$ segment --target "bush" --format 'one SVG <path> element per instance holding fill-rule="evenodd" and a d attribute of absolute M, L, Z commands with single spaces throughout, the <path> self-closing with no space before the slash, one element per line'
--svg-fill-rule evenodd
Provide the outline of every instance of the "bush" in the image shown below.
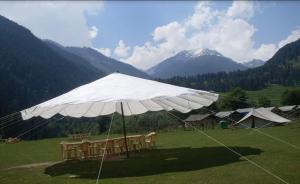
<path fill-rule="evenodd" d="M 234 89 L 227 94 L 220 103 L 222 109 L 230 109 L 232 110 L 242 108 L 250 107 L 250 105 L 248 101 L 248 97 L 247 93 L 243 90 L 240 88 L 238 87 Z"/>
<path fill-rule="evenodd" d="M 271 105 L 271 100 L 265 96 L 259 96 L 258 99 L 258 106 L 261 107 L 270 107 Z"/>
<path fill-rule="evenodd" d="M 284 105 L 299 105 L 300 103 L 300 88 L 295 88 L 297 89 L 286 90 L 283 94 L 281 98 L 281 104 Z"/>

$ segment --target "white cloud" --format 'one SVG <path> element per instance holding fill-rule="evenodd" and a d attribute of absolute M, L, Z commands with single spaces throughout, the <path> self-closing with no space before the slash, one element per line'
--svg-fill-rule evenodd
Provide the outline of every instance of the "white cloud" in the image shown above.
<path fill-rule="evenodd" d="M 152 35 L 153 39 L 153 42 L 147 42 L 142 46 L 134 46 L 132 55 L 128 58 L 124 60 L 124 61 L 137 67 L 142 69 L 146 69 L 152 66 L 182 50 L 187 48 L 189 46 L 188 41 L 185 35 L 185 29 L 180 23 L 176 22 L 172 22 L 168 24 L 155 29 Z"/>
<path fill-rule="evenodd" d="M 300 28 L 297 29 L 291 32 L 291 34 L 285 39 L 279 42 L 278 47 L 280 48 L 287 44 L 291 42 L 293 42 L 299 39 L 300 37 Z"/>
<path fill-rule="evenodd" d="M 194 10 L 194 13 L 181 23 L 177 22 L 173 22 L 156 28 L 152 35 L 153 40 L 147 42 L 142 46 L 135 46 L 132 55 L 127 59 L 125 61 L 136 66 L 137 68 L 146 69 L 177 53 L 182 50 L 200 48 L 207 48 L 214 49 L 222 53 L 226 56 L 238 61 L 247 61 L 248 59 L 252 59 L 249 50 L 253 50 L 254 43 L 252 37 L 256 30 L 253 26 L 249 24 L 246 20 L 239 18 L 228 16 L 227 12 L 213 11 L 208 7 L 210 3 L 203 2 L 199 2 Z M 236 7 L 239 5 L 234 3 L 229 9 L 233 6 Z M 191 34 L 187 34 L 188 31 Z"/>
<path fill-rule="evenodd" d="M 255 32 L 255 28 L 249 24 L 245 21 L 241 19 L 221 18 L 216 24 L 207 31 L 201 32 L 196 33 L 189 39 L 192 46 L 192 48 L 207 48 L 214 49 L 220 52 L 224 55 L 238 61 L 242 61 L 250 59 L 251 57 L 248 52 L 252 49 L 254 43 L 251 38 Z"/>
<path fill-rule="evenodd" d="M 111 50 L 108 48 L 93 48 L 102 54 L 108 57 L 112 56 L 111 55 Z"/>
<path fill-rule="evenodd" d="M 98 33 L 98 28 L 95 26 L 91 26 L 89 32 L 89 37 L 92 39 L 96 37 Z"/>
<path fill-rule="evenodd" d="M 253 2 L 247 1 L 235 1 L 231 4 L 233 5 L 228 9 L 227 14 L 228 16 L 238 18 L 251 18 L 254 14 L 255 13 L 254 6 Z"/>
<path fill-rule="evenodd" d="M 121 58 L 125 58 L 128 57 L 130 49 L 131 49 L 128 45 L 127 47 L 123 40 L 121 40 L 118 42 L 118 46 L 115 48 L 114 53 L 117 57 Z"/>
<path fill-rule="evenodd" d="M 75 1 L 77 2 L 65 1 L 66 2 L 58 1 L 53 2 L 47 1 L 14 1 L 10 2 L 0 1 L 0 14 L 28 28 L 37 36 L 43 39 L 48 39 L 53 40 L 60 43 L 64 45 L 73 46 L 91 46 L 91 39 L 90 30 L 87 24 L 85 15 L 95 15 L 101 11 L 103 7 L 103 3 L 98 1 L 98 2 L 83 2 Z"/>
<path fill-rule="evenodd" d="M 279 49 L 287 44 L 295 41 L 299 39 L 300 39 L 300 28 L 297 29 L 292 31 L 286 38 L 282 40 L 277 44 L 276 43 L 272 44 L 262 44 L 258 49 L 254 50 L 253 54 L 253 58 L 257 59 L 266 60 L 270 59 Z"/>
<path fill-rule="evenodd" d="M 263 44 L 256 50 L 255 50 L 253 54 L 253 58 L 258 59 L 264 60 L 265 61 L 271 58 L 278 49 L 275 44 Z"/>
<path fill-rule="evenodd" d="M 250 24 L 248 20 L 254 16 L 256 10 L 258 9 L 253 2 L 239 1 L 233 3 L 227 10 L 222 11 L 213 10 L 209 7 L 211 3 L 203 2 L 198 3 L 194 9 L 194 13 L 181 22 L 175 21 L 155 28 L 152 34 L 152 40 L 146 42 L 140 46 L 134 46 L 132 54 L 126 59 L 124 61 L 141 69 L 147 69 L 157 64 L 167 58 L 183 50 L 201 48 L 205 48 L 214 49 L 222 53 L 224 56 L 229 57 L 238 62 L 246 62 L 253 59 L 258 59 L 267 60 L 273 56 L 278 49 L 287 43 L 294 41 L 300 37 L 300 28 L 294 31 L 285 39 L 278 44 L 262 44 L 256 47 L 253 38 L 253 36 L 257 30 L 254 26 Z"/>
<path fill-rule="evenodd" d="M 210 5 L 209 2 L 201 1 L 203 2 L 200 2 L 195 6 L 193 15 L 189 17 L 188 18 L 185 23 L 185 26 L 190 26 L 197 29 L 200 29 L 204 27 L 212 21 L 218 13 L 218 11 L 212 11 L 210 7 L 208 6 Z"/>

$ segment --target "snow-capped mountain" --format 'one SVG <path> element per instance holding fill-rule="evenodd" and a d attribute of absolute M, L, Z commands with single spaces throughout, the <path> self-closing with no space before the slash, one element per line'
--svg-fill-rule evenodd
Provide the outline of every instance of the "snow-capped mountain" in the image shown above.
<path fill-rule="evenodd" d="M 194 58 L 206 55 L 216 56 L 220 56 L 220 57 L 223 55 L 218 52 L 214 50 L 206 49 L 194 49 L 192 50 L 186 50 L 182 51 L 177 54 L 176 53 L 176 58 L 173 57 L 173 59 L 179 60 L 183 60 L 186 61 L 192 58 Z"/>
<path fill-rule="evenodd" d="M 218 52 L 214 50 L 206 49 L 194 49 L 192 50 L 182 51 L 182 53 L 185 53 L 191 57 L 198 57 L 206 55 L 215 56 L 221 56 L 219 57 L 224 56 Z"/>
<path fill-rule="evenodd" d="M 245 66 L 236 62 L 231 59 L 224 56 L 217 51 L 208 49 L 196 49 L 192 50 L 188 50 L 182 51 L 172 57 L 168 58 L 157 65 L 147 70 L 147 73 L 156 78 L 170 78 L 174 76 L 190 76 L 199 74 L 210 73 L 214 73 L 223 71 L 228 72 L 228 71 L 241 70 L 248 69 Z"/>

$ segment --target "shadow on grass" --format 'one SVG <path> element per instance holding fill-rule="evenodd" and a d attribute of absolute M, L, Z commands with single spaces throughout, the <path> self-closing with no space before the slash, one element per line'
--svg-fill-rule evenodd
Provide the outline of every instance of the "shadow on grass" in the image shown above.
<path fill-rule="evenodd" d="M 152 175 L 170 172 L 189 171 L 198 170 L 212 167 L 219 166 L 241 161 L 240 157 L 223 147 L 204 147 L 202 148 L 182 148 L 162 149 L 158 149 L 135 154 L 132 154 L 130 159 L 117 160 L 113 161 L 105 161 L 102 169 L 101 178 L 111 178 L 128 177 Z M 100 161 L 91 161 L 68 161 L 59 163 L 46 168 L 44 173 L 53 176 L 57 176 L 67 174 L 77 175 L 80 178 L 89 178 L 93 179 L 97 178 L 100 162 Z M 262 150 L 249 147 L 230 147 L 245 156 L 248 155 L 258 155 L 262 153 Z"/>

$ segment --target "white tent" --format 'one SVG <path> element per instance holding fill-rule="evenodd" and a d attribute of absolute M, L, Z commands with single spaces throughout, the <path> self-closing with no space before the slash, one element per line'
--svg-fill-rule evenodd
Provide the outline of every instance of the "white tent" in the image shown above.
<path fill-rule="evenodd" d="M 236 112 L 243 114 L 249 113 L 249 112 L 255 108 L 252 107 L 250 108 L 237 109 Z"/>
<path fill-rule="evenodd" d="M 114 73 L 95 81 L 77 88 L 62 95 L 45 102 L 21 111 L 22 118 L 25 120 L 35 117 L 40 116 L 47 119 L 50 118 L 56 114 L 60 114 L 64 116 L 79 117 L 93 117 L 111 114 L 115 112 L 122 113 L 121 104 L 122 104 L 125 116 L 140 114 L 149 111 L 157 111 L 164 110 L 169 111 L 173 109 L 183 113 L 209 105 L 218 99 L 218 95 L 210 92 L 175 86 L 155 81 L 138 78 L 118 73 Z"/>
<path fill-rule="evenodd" d="M 265 107 L 265 109 L 272 112 L 276 107 L 272 106 L 274 107 Z"/>
<path fill-rule="evenodd" d="M 222 111 L 215 114 L 215 116 L 219 118 L 225 118 L 229 116 L 236 111 Z"/>
<path fill-rule="evenodd" d="M 236 125 L 240 126 L 242 128 L 252 128 L 256 127 L 257 128 L 275 125 L 278 124 L 282 124 L 290 122 L 291 121 L 274 113 L 265 108 L 258 108 L 256 109 L 252 109 L 248 114 L 235 124 Z"/>
<path fill-rule="evenodd" d="M 111 114 L 115 112 L 122 114 L 124 135 L 127 153 L 127 157 L 129 157 L 127 146 L 124 116 L 140 114 L 150 111 L 157 111 L 164 110 L 169 111 L 173 109 L 183 113 L 186 113 L 194 109 L 198 109 L 204 106 L 208 106 L 218 99 L 218 95 L 210 92 L 181 87 L 150 80 L 143 79 L 118 73 L 114 73 L 95 81 L 77 88 L 62 95 L 45 102 L 21 111 L 22 118 L 25 120 L 39 116 L 47 119 L 50 118 L 56 114 L 60 114 L 64 116 L 77 117 L 94 117 Z"/>
<path fill-rule="evenodd" d="M 297 108 L 297 106 L 296 105 L 293 105 L 289 106 L 284 106 L 277 108 L 283 112 L 288 112 L 293 110 Z"/>

